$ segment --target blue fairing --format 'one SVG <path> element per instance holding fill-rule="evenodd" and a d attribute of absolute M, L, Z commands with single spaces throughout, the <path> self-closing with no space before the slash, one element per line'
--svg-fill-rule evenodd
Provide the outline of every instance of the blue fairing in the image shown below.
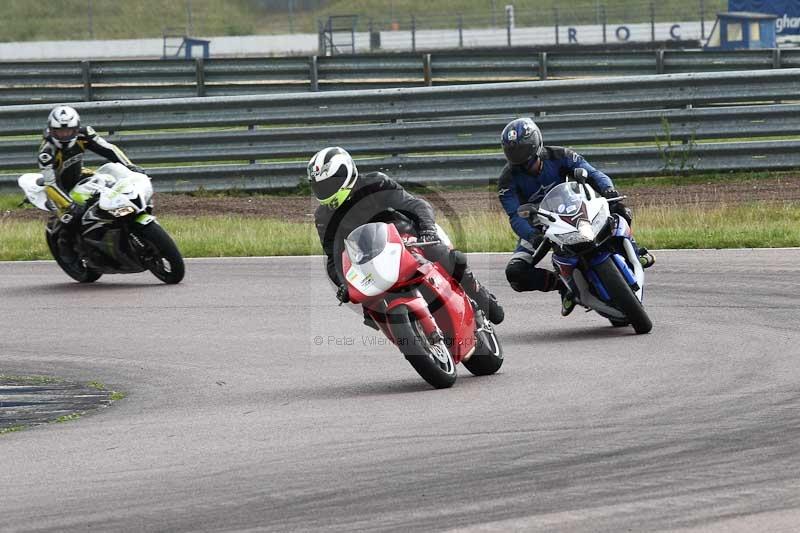
<path fill-rule="evenodd" d="M 636 282 L 635 276 L 628 266 L 623 257 L 618 254 L 614 254 L 612 257 L 618 269 L 623 275 L 627 281 L 628 285 L 634 285 Z"/>
<path fill-rule="evenodd" d="M 598 296 L 605 301 L 610 301 L 610 296 L 598 276 L 593 270 L 588 270 L 590 271 L 585 272 L 586 276 L 597 292 Z"/>
<path fill-rule="evenodd" d="M 589 264 L 593 267 L 599 265 L 599 264 L 604 262 L 611 254 L 607 252 L 602 252 L 592 258 Z"/>

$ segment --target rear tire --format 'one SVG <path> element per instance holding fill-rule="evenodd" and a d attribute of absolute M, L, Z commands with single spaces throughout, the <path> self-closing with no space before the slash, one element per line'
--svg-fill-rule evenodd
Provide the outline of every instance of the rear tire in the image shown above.
<path fill-rule="evenodd" d="M 132 240 L 136 237 L 140 240 L 143 248 L 137 242 L 132 243 L 134 249 L 139 250 L 139 255 L 143 265 L 157 278 L 167 284 L 177 284 L 183 279 L 185 272 L 185 266 L 182 256 L 175 243 L 166 231 L 156 222 L 152 222 L 146 225 L 134 225 L 131 231 L 133 235 Z"/>
<path fill-rule="evenodd" d="M 456 366 L 444 339 L 433 342 L 425 335 L 420 323 L 410 314 L 401 315 L 393 314 L 393 319 L 390 324 L 391 329 L 399 349 L 419 375 L 428 383 L 436 389 L 450 388 L 456 380 Z"/>
<path fill-rule="evenodd" d="M 476 338 L 476 349 L 470 358 L 461 362 L 469 372 L 477 376 L 490 375 L 496 373 L 502 365 L 504 359 L 502 347 L 491 323 L 487 321 L 483 327 L 478 329 L 475 334 Z"/>
<path fill-rule="evenodd" d="M 650 332 L 652 328 L 652 323 L 643 306 L 614 263 L 611 257 L 598 265 L 594 269 L 607 291 L 614 306 L 623 312 L 638 335 Z M 616 326 L 615 322 L 623 322 L 615 320 L 611 323 Z"/>
<path fill-rule="evenodd" d="M 99 279 L 103 274 L 86 266 L 81 259 L 71 264 L 66 262 L 61 258 L 56 237 L 53 233 L 46 231 L 46 241 L 49 249 L 53 257 L 61 269 L 71 278 L 81 283 L 91 283 Z"/>

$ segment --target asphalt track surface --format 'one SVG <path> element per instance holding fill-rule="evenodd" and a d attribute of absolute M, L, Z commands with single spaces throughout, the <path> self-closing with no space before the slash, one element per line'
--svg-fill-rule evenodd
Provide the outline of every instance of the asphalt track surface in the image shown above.
<path fill-rule="evenodd" d="M 646 303 L 656 328 L 646 337 L 610 327 L 601 317 L 577 311 L 568 318 L 559 317 L 557 294 L 513 294 L 504 281 L 504 255 L 472 256 L 479 278 L 496 291 L 506 306 L 508 320 L 498 328 L 507 359 L 499 375 L 474 379 L 463 368 L 452 390 L 431 391 L 397 352 L 360 323 L 358 315 L 337 306 L 319 258 L 189 260 L 184 284 L 165 287 L 148 275 L 108 276 L 87 287 L 68 281 L 51 262 L 0 264 L 0 372 L 56 375 L 82 381 L 97 380 L 129 395 L 112 407 L 74 421 L 0 435 L 0 530 L 17 531 L 372 531 L 655 531 L 797 531 L 800 517 L 800 250 L 661 252 L 648 280 Z"/>

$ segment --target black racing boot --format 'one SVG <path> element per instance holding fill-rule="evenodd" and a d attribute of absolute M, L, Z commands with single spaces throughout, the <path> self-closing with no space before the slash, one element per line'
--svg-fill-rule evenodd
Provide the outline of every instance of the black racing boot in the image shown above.
<path fill-rule="evenodd" d="M 565 317 L 572 313 L 576 305 L 572 292 L 569 290 L 562 284 L 559 288 L 560 293 L 562 302 L 561 315 Z"/>
<path fill-rule="evenodd" d="M 484 287 L 477 282 L 470 268 L 468 268 L 466 254 L 457 250 L 452 250 L 449 255 L 449 259 L 453 265 L 446 265 L 445 268 L 452 266 L 450 270 L 456 280 L 460 282 L 466 293 L 478 306 L 485 314 L 487 319 L 494 324 L 500 324 L 504 319 L 504 311 L 501 305 L 497 301 L 496 297 L 492 294 Z"/>

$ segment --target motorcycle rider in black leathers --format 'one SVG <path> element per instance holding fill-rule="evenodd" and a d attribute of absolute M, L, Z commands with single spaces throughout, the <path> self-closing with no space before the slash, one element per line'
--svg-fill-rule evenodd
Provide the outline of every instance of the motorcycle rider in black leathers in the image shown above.
<path fill-rule="evenodd" d="M 589 164 L 584 158 L 571 149 L 555 146 L 544 146 L 541 131 L 531 118 L 519 118 L 509 123 L 502 132 L 501 142 L 507 162 L 498 181 L 499 199 L 508 216 L 512 228 L 519 238 L 518 245 L 506 268 L 506 275 L 511 287 L 518 292 L 539 290 L 545 292 L 558 289 L 562 296 L 562 315 L 567 316 L 574 308 L 575 304 L 571 295 L 554 271 L 535 267 L 533 256 L 543 237 L 541 231 L 517 213 L 517 208 L 524 203 L 539 203 L 552 187 L 572 176 L 576 169 L 584 169 L 588 178 L 587 182 L 605 198 L 618 198 L 620 194 L 609 177 Z M 630 224 L 632 220 L 632 211 L 621 201 L 615 201 L 609 205 L 611 212 L 621 215 Z M 654 264 L 655 258 L 643 247 L 638 248 L 640 264 L 647 269 Z"/>
<path fill-rule="evenodd" d="M 397 183 L 383 173 L 373 172 L 360 176 L 351 157 L 343 148 L 330 147 L 322 150 L 312 157 L 308 166 L 308 178 L 314 194 L 321 204 L 315 212 L 315 223 L 327 261 L 326 265 L 328 276 L 337 287 L 337 298 L 343 303 L 349 300 L 347 285 L 344 279 L 341 261 L 345 238 L 357 227 L 372 222 L 391 222 L 410 219 L 421 242 L 431 242 L 440 240 L 434 218 L 434 212 L 429 203 L 408 193 Z M 494 296 L 484 287 L 478 283 L 466 262 L 466 255 L 443 244 L 425 246 L 424 254 L 429 260 L 438 262 L 459 281 L 467 294 L 483 311 L 490 322 L 497 324 L 503 322 L 504 312 Z"/>
<path fill-rule="evenodd" d="M 59 252 L 64 262 L 71 263 L 77 259 L 73 247 L 73 240 L 83 214 L 83 207 L 70 197 L 69 192 L 80 180 L 93 174 L 90 170 L 83 168 L 83 156 L 87 149 L 113 162 L 121 163 L 134 172 L 145 173 L 142 169 L 132 163 L 121 149 L 99 136 L 91 126 L 81 126 L 78 112 L 72 107 L 60 105 L 52 109 L 49 115 L 38 155 L 38 164 L 44 179 L 47 197 L 57 207 L 62 226 L 58 240 Z"/>

